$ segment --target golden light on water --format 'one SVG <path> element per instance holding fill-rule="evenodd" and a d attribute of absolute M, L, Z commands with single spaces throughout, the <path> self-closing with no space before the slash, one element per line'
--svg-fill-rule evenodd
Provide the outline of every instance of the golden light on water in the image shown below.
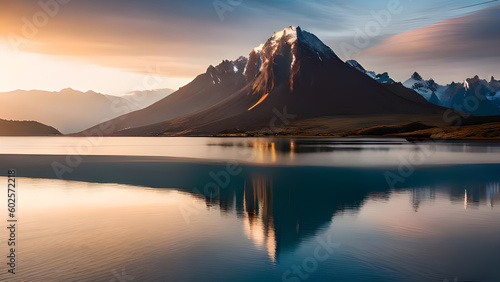
<path fill-rule="evenodd" d="M 266 250 L 269 258 L 272 262 L 276 262 L 276 238 L 273 214 L 273 189 L 270 179 L 263 177 L 255 177 L 245 183 L 244 204 L 245 215 L 244 222 L 244 230 L 248 237 L 258 248 Z"/>
<path fill-rule="evenodd" d="M 467 210 L 468 199 L 467 196 L 467 189 L 465 189 L 464 198 L 464 209 Z"/>
<path fill-rule="evenodd" d="M 276 144 L 273 142 L 272 141 L 271 148 L 272 158 L 272 162 L 276 162 Z"/>

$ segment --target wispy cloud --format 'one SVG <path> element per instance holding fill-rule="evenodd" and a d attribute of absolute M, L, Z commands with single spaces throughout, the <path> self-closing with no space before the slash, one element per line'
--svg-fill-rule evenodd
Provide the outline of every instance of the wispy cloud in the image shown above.
<path fill-rule="evenodd" d="M 499 76 L 500 54 L 498 50 L 500 43 L 500 31 L 498 27 L 500 23 L 500 6 L 496 6 L 469 15 L 444 21 L 430 26 L 394 36 L 386 40 L 379 45 L 366 50 L 356 55 L 357 59 L 369 68 L 374 68 L 380 71 L 384 68 L 389 71 L 399 80 L 403 80 L 415 71 L 419 71 L 425 76 L 430 76 L 442 82 L 447 82 L 465 79 L 468 76 L 479 75 L 488 79 L 490 75 Z"/>

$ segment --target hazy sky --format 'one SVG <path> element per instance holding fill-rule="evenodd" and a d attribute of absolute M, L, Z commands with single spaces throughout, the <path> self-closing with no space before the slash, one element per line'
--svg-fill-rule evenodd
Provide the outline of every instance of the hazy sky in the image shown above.
<path fill-rule="evenodd" d="M 252 48 L 264 42 L 276 31 L 292 25 L 300 25 L 303 29 L 314 33 L 344 59 L 350 59 L 353 55 L 378 71 L 389 71 L 395 78 L 410 76 L 412 60 L 405 61 L 403 56 L 398 58 L 400 65 L 393 63 L 380 66 L 384 61 L 377 64 L 363 52 L 357 55 L 353 53 L 393 42 L 391 36 L 404 36 L 404 33 L 446 20 L 468 15 L 476 11 L 488 8 L 500 3 L 495 1 L 451 0 L 321 0 L 317 1 L 307 0 L 271 1 L 267 0 L 187 0 L 179 1 L 145 0 L 138 1 L 126 0 L 0 0 L 0 91 L 19 89 L 59 90 L 68 86 L 85 91 L 91 89 L 102 93 L 119 94 L 135 90 L 167 87 L 178 88 L 205 71 L 210 64 L 214 65 L 225 59 L 235 59 L 241 55 L 247 56 Z M 461 80 L 476 73 L 474 69 L 492 64 L 481 52 L 468 56 L 466 66 L 460 71 L 454 70 L 455 80 Z M 433 74 L 436 79 L 448 79 L 450 75 L 439 77 L 439 64 L 419 65 L 418 72 Z M 445 42 L 450 45 L 465 39 L 471 34 L 453 28 L 454 40 Z M 498 45 L 499 35 L 491 40 L 483 40 L 488 36 L 476 37 L 480 46 Z M 492 13 L 489 27 L 499 27 L 500 15 Z M 383 48 L 376 51 L 366 50 L 384 59 L 389 54 Z M 390 19 L 382 16 L 381 26 L 373 26 L 377 18 L 373 14 L 390 15 Z M 454 58 L 460 58 L 460 52 L 468 52 L 467 47 L 456 51 Z M 407 50 L 416 50 L 420 45 L 414 42 Z M 464 26 L 474 26 L 476 21 L 469 20 Z M 489 23 L 483 23 L 479 26 L 487 28 Z M 457 69 L 461 62 L 454 62 Z M 478 59 L 474 66 L 475 55 Z"/>

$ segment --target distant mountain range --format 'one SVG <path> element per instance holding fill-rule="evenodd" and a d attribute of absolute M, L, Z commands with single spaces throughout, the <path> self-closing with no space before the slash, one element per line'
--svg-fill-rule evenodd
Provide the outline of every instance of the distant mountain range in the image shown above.
<path fill-rule="evenodd" d="M 428 101 L 436 105 L 442 106 L 466 112 L 474 115 L 483 116 L 500 115 L 500 82 L 493 77 L 488 81 L 484 79 L 480 79 L 477 75 L 475 77 L 466 79 L 464 82 L 458 83 L 453 82 L 447 85 L 438 85 L 432 78 L 428 80 L 424 80 L 420 74 L 415 72 L 410 78 L 403 83 L 404 86 L 415 91 Z M 382 83 L 393 83 L 394 81 L 388 77 L 387 73 L 376 75 L 374 72 L 365 70 L 360 63 L 351 59 L 348 63 L 366 75 Z M 386 79 L 380 79 L 383 75 Z M 475 100 L 471 100 L 474 96 Z"/>
<path fill-rule="evenodd" d="M 431 103 L 467 112 L 474 115 L 484 116 L 491 115 L 500 115 L 500 82 L 491 77 L 489 82 L 476 76 L 472 78 L 468 78 L 464 82 L 458 83 L 453 82 L 447 85 L 439 85 L 433 79 L 425 80 L 417 73 L 414 73 L 410 79 L 403 83 L 404 86 L 414 90 L 425 98 Z M 473 101 L 470 99 L 474 97 Z"/>
<path fill-rule="evenodd" d="M 96 124 L 116 117 L 148 106 L 161 99 L 173 92 L 171 89 L 163 89 L 151 91 L 137 91 L 120 97 L 102 94 L 91 91 L 83 92 L 69 88 L 56 92 L 52 92 L 36 90 L 29 91 L 19 90 L 8 92 L 0 93 L 0 118 L 8 120 L 35 120 L 42 123 L 47 124 L 56 128 L 65 134 L 79 132 Z"/>

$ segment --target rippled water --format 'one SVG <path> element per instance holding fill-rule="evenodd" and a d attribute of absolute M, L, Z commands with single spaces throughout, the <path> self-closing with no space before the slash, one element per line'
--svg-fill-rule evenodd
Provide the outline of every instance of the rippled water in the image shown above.
<path fill-rule="evenodd" d="M 2 139 L 1 167 L 17 169 L 19 193 L 18 261 L 16 277 L 8 276 L 5 264 L 0 267 L 0 280 L 7 281 L 455 281 L 499 281 L 500 219 L 500 159 L 496 157 L 498 146 L 484 143 L 453 143 L 417 145 L 398 140 L 375 141 L 314 139 L 165 139 L 151 138 L 141 146 L 138 139 L 125 139 L 127 148 L 136 144 L 129 157 L 119 148 L 96 147 L 93 156 L 83 156 L 80 164 L 60 179 L 55 178 L 51 165 L 56 161 L 64 164 L 67 156 L 62 150 L 78 150 L 64 141 L 52 147 L 44 140 L 28 156 L 10 155 L 26 144 Z M 427 152 L 422 146 L 433 149 L 406 172 L 401 159 L 416 157 L 415 152 Z M 0 252 L 7 253 L 7 232 L 0 232 Z M 387 177 L 388 173 L 403 178 L 391 185 Z M 201 149 L 203 142 L 207 159 L 193 153 Z M 175 150 L 172 146 L 186 147 L 185 154 Z M 6 222 L 6 213 L 0 213 L 0 221 Z M 117 139 L 105 139 L 105 143 L 116 143 Z M 340 164 L 346 159 L 352 160 L 346 166 Z M 245 150 L 247 158 L 237 158 Z M 0 177 L 0 183 L 7 183 L 6 177 Z M 331 165 L 322 165 L 329 160 Z"/>

